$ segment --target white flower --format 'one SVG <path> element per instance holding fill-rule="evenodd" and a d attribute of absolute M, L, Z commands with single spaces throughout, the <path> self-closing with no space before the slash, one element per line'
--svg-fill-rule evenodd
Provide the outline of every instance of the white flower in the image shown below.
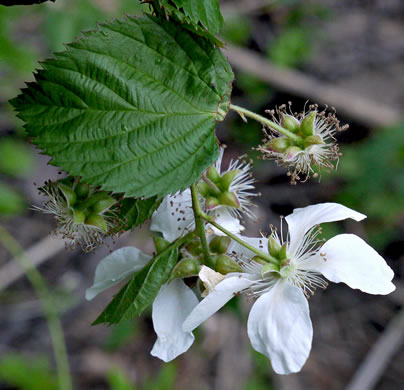
<path fill-rule="evenodd" d="M 188 288 L 182 280 L 176 279 L 171 282 L 163 285 L 153 303 L 152 315 L 153 325 L 157 335 L 157 339 L 152 349 L 151 354 L 167 362 L 172 360 L 189 349 L 194 340 L 193 332 L 183 331 L 182 324 L 190 313 L 198 303 L 198 299 L 189 287 Z M 124 247 L 117 250 L 102 260 L 98 265 L 96 269 L 93 286 L 87 289 L 86 293 L 86 297 L 89 301 L 106 289 L 111 287 L 128 278 L 134 273 L 142 269 L 150 260 L 152 256 L 145 254 L 135 247 Z"/>
<path fill-rule="evenodd" d="M 162 233 L 165 240 L 171 242 L 189 232 L 193 231 L 195 228 L 194 214 L 193 213 L 191 191 L 188 189 L 180 193 L 180 191 L 174 195 L 169 195 L 164 198 L 159 208 L 153 213 L 150 230 Z M 238 219 L 234 217 L 225 209 L 213 210 L 210 214 L 215 217 L 216 222 L 234 234 L 240 233 L 244 228 Z M 208 232 L 218 235 L 224 234 L 212 226 L 208 225 Z"/>
<path fill-rule="evenodd" d="M 335 168 L 333 162 L 338 160 L 340 156 L 339 149 L 335 138 L 335 134 L 348 128 L 347 125 L 341 127 L 339 122 L 334 113 L 327 113 L 326 110 L 318 112 L 318 105 L 310 105 L 308 112 L 297 114 L 288 113 L 285 104 L 273 111 L 266 111 L 272 115 L 274 123 L 284 127 L 301 138 L 301 142 L 297 142 L 280 133 L 276 128 L 264 129 L 265 136 L 264 145 L 257 147 L 263 154 L 263 158 L 275 159 L 279 164 L 290 167 L 288 175 L 291 176 L 291 182 L 294 184 L 301 179 L 302 174 L 306 180 L 312 175 L 316 178 L 318 175 L 313 167 L 331 169 Z"/>
<path fill-rule="evenodd" d="M 312 328 L 306 296 L 314 292 L 315 287 L 326 287 L 326 282 L 322 276 L 335 283 L 343 282 L 352 288 L 371 294 L 390 294 L 395 288 L 391 281 L 394 275 L 391 269 L 380 255 L 360 238 L 351 234 L 340 234 L 321 245 L 317 238 L 317 225 L 327 222 L 337 221 L 350 218 L 360 222 L 365 216 L 346 207 L 335 203 L 325 203 L 294 210 L 292 214 L 286 217 L 289 229 L 288 241 L 284 242 L 275 232 L 272 236 L 279 246 L 284 245 L 284 250 L 278 265 L 265 265 L 250 259 L 256 255 L 238 244 L 232 244 L 230 250 L 235 252 L 244 272 L 229 274 L 192 312 L 183 325 L 183 331 L 191 331 L 219 309 L 238 292 L 246 292 L 257 298 L 250 312 L 248 322 L 248 334 L 253 348 L 270 358 L 274 371 L 281 375 L 300 371 L 308 357 L 311 348 L 312 336 Z M 267 253 L 268 238 L 243 238 L 251 245 Z"/>

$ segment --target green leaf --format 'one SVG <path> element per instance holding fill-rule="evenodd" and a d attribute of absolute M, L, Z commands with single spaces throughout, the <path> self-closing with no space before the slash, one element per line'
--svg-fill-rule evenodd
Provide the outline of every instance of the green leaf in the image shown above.
<path fill-rule="evenodd" d="M 121 203 L 121 207 L 119 217 L 123 222 L 123 229 L 126 230 L 134 229 L 136 227 L 142 224 L 151 218 L 155 210 L 160 206 L 161 200 L 157 200 L 156 196 L 148 199 L 141 199 L 127 198 L 123 199 Z"/>
<path fill-rule="evenodd" d="M 219 49 L 213 47 L 209 42 L 186 31 L 179 25 L 149 17 L 134 18 L 103 24 L 98 31 L 86 32 L 86 38 L 68 45 L 68 51 L 54 54 L 56 58 L 45 61 L 36 75 L 36 83 L 30 83 L 23 93 L 11 101 L 26 124 L 26 128 L 33 141 L 47 154 L 53 157 L 52 162 L 75 176 L 82 176 L 85 182 L 96 185 L 107 191 L 126 193 L 126 197 L 141 197 L 162 196 L 187 188 L 199 178 L 201 173 L 217 159 L 219 150 L 214 132 L 217 121 L 222 120 L 228 111 L 233 75 L 229 64 Z"/>
<path fill-rule="evenodd" d="M 12 216 L 21 213 L 25 207 L 25 203 L 23 198 L 20 194 L 1 182 L 0 183 L 0 217 L 8 216 Z"/>
<path fill-rule="evenodd" d="M 9 138 L 4 138 L 0 143 L 0 172 L 12 176 L 28 176 L 32 171 L 35 164 L 32 152 L 27 146 L 27 145 L 15 139 Z"/>
<path fill-rule="evenodd" d="M 109 324 L 116 324 L 123 320 L 131 319 L 140 314 L 145 308 L 151 304 L 157 295 L 162 285 L 168 281 L 170 274 L 176 263 L 178 258 L 178 252 L 177 247 L 171 248 L 158 255 L 147 265 L 140 271 L 134 275 L 132 279 L 125 285 L 113 299 L 107 307 L 96 320 L 93 325 L 104 323 Z"/>
<path fill-rule="evenodd" d="M 219 46 L 223 46 L 222 42 L 218 40 L 215 36 L 221 29 L 224 21 L 220 9 L 218 0 L 154 0 L 154 6 L 155 12 L 165 17 L 171 17 L 175 20 L 183 24 L 184 27 L 196 34 L 208 39 L 214 44 Z"/>

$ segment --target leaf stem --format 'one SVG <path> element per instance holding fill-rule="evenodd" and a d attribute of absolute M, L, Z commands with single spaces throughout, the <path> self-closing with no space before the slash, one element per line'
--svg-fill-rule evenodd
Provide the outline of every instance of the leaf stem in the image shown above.
<path fill-rule="evenodd" d="M 202 247 L 204 253 L 206 265 L 210 267 L 210 268 L 214 268 L 214 263 L 211 257 L 205 232 L 205 228 L 203 219 L 205 214 L 202 210 L 199 201 L 196 186 L 194 183 L 191 187 L 192 201 L 192 206 L 194 214 L 196 229 L 197 232 L 201 241 Z"/>
<path fill-rule="evenodd" d="M 200 216 L 212 225 L 238 243 L 251 251 L 261 258 L 270 263 L 274 264 L 279 265 L 279 262 L 275 259 L 271 257 L 271 256 L 249 244 L 241 239 L 237 236 L 221 226 L 221 225 L 217 224 L 213 219 L 204 213 Z"/>
<path fill-rule="evenodd" d="M 53 299 L 46 282 L 37 269 L 32 267 L 30 260 L 26 257 L 22 248 L 14 238 L 4 227 L 0 225 L 0 241 L 4 246 L 19 263 L 33 287 L 41 303 L 48 325 L 54 352 L 56 364 L 58 381 L 58 388 L 61 390 L 73 390 L 73 388 L 69 365 L 66 345 L 62 326 Z"/>
<path fill-rule="evenodd" d="M 303 142 L 302 138 L 288 130 L 284 128 L 278 124 L 260 115 L 238 106 L 230 104 L 230 109 L 236 111 L 243 119 L 245 115 L 246 116 L 251 118 L 266 126 L 275 130 L 283 134 L 289 138 L 297 142 Z"/>

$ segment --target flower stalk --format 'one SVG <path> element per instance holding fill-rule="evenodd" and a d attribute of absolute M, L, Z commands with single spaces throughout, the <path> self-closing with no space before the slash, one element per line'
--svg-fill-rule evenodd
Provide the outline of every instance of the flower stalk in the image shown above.
<path fill-rule="evenodd" d="M 303 139 L 299 136 L 288 130 L 276 123 L 260 115 L 238 106 L 231 104 L 230 108 L 238 113 L 242 118 L 245 116 L 255 120 L 262 124 L 279 132 L 298 143 L 303 143 Z"/>

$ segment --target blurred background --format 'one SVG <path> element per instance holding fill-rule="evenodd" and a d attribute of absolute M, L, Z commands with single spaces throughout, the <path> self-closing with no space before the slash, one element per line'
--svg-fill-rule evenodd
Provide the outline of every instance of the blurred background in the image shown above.
<path fill-rule="evenodd" d="M 402 119 L 404 98 L 404 6 L 402 0 L 237 0 L 221 2 L 225 25 L 222 36 L 228 45 L 225 51 L 235 71 L 233 103 L 262 114 L 267 110 L 291 100 L 294 112 L 301 110 L 306 102 L 334 105 L 343 124 L 348 123 L 351 128 L 338 136 L 343 156 L 336 171 L 323 174 L 320 184 L 314 180 L 291 187 L 285 170 L 272 163 L 259 160 L 252 149 L 262 138 L 260 126 L 252 122 L 245 124 L 233 113 L 218 127 L 218 137 L 227 147 L 227 160 L 247 153 L 256 160 L 254 167 L 257 183 L 259 224 L 246 220 L 246 235 L 255 236 L 260 230 L 267 231 L 269 224 L 279 225 L 279 215 L 288 215 L 294 208 L 327 201 L 340 202 L 368 215 L 363 223 L 348 222 L 323 225 L 323 235 L 327 238 L 344 231 L 359 235 L 375 248 L 395 271 L 397 291 L 388 296 L 369 296 L 342 285 L 330 285 L 327 290 L 317 292 L 310 300 L 314 336 L 312 352 L 301 373 L 284 377 L 272 373 L 269 361 L 251 349 L 246 332 L 246 320 L 251 302 L 237 299 L 208 321 L 196 333 L 197 341 L 187 353 L 170 364 L 163 364 L 149 354 L 155 339 L 149 311 L 139 319 L 111 328 L 90 325 L 117 290 L 109 290 L 88 303 L 84 297 L 85 289 L 91 285 L 96 265 L 111 249 L 132 244 L 152 253 L 153 249 L 146 225 L 89 254 L 77 250 L 66 251 L 62 242 L 49 235 L 56 226 L 53 219 L 31 209 L 32 205 L 40 206 L 44 200 L 36 188 L 49 179 L 58 177 L 58 170 L 46 164 L 48 159 L 27 143 L 22 126 L 7 102 L 30 80 L 39 61 L 80 35 L 79 31 L 95 28 L 96 22 L 128 13 L 137 14 L 147 7 L 136 0 L 58 0 L 37 6 L 0 7 L 0 222 L 16 239 L 47 281 L 62 320 L 75 390 L 150 390 L 279 390 L 322 389 L 333 390 L 404 389 L 404 284 L 403 278 L 404 218 L 404 123 Z M 51 341 L 40 303 L 23 273 L 6 248 L 0 244 L 0 389 L 57 390 Z"/>

